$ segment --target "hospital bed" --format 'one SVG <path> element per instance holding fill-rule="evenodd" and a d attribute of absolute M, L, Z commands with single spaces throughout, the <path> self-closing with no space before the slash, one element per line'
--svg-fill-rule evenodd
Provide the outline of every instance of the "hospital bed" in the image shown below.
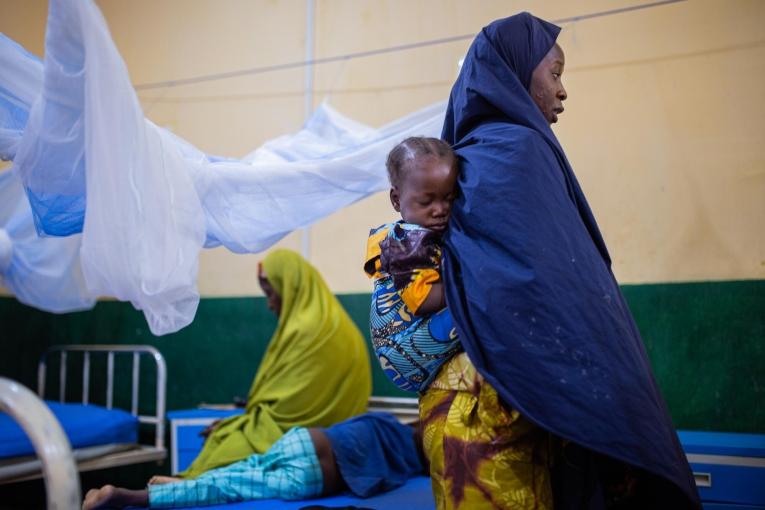
<path fill-rule="evenodd" d="M 705 510 L 765 510 L 765 435 L 733 433 L 686 431 L 678 431 L 679 438 L 689 460 Z M 299 510 L 316 504 L 327 508 L 351 506 L 362 508 L 408 510 L 431 510 L 435 508 L 429 477 L 421 476 L 410 480 L 403 486 L 389 492 L 365 499 L 357 498 L 349 494 L 292 502 L 273 499 L 202 507 L 187 507 L 210 510 Z M 369 398 L 368 410 L 393 413 L 401 423 L 408 423 L 418 419 L 417 398 L 377 397 Z M 191 458 L 195 457 L 202 445 L 197 432 L 227 411 L 215 409 L 206 414 L 203 409 L 199 409 L 181 436 L 197 440 Z M 179 431 L 173 430 L 174 453 L 180 441 L 175 437 Z"/>
<path fill-rule="evenodd" d="M 171 473 L 178 473 L 186 469 L 199 454 L 203 447 L 204 439 L 200 434 L 203 430 L 217 420 L 243 413 L 244 408 L 238 408 L 231 404 L 201 404 L 198 408 L 174 410 L 167 413 L 170 430 L 170 443 Z M 392 414 L 402 423 L 407 424 L 418 420 L 418 403 L 416 398 L 388 397 L 371 396 L 368 403 L 368 412 L 386 412 Z"/>
<path fill-rule="evenodd" d="M 185 507 L 185 510 L 299 510 L 309 507 L 316 506 L 330 508 L 338 508 L 355 507 L 361 509 L 386 510 L 436 510 L 429 477 L 421 476 L 409 480 L 403 486 L 391 491 L 364 499 L 353 496 L 348 493 L 334 496 L 306 500 L 290 501 L 275 499 L 260 500 L 199 507 Z"/>
<path fill-rule="evenodd" d="M 394 490 L 364 499 L 356 497 L 349 493 L 307 500 L 291 501 L 272 499 L 199 507 L 189 507 L 186 509 L 216 510 L 297 510 L 316 505 L 329 508 L 350 506 L 383 510 L 393 509 L 400 510 L 434 510 L 435 506 L 429 476 L 420 476 L 409 480 L 406 484 Z M 176 472 L 186 468 L 188 464 L 201 450 L 203 441 L 199 436 L 199 432 L 216 419 L 244 412 L 231 406 L 213 405 L 203 405 L 196 409 L 180 410 L 169 413 L 171 426 L 172 471 Z M 418 419 L 418 402 L 416 398 L 371 396 L 369 400 L 368 411 L 379 411 L 391 413 L 402 423 L 410 423 Z"/>
<path fill-rule="evenodd" d="M 199 507 L 206 509 L 234 510 L 253 509 L 263 510 L 276 509 L 299 509 L 313 505 L 332 507 L 354 506 L 362 508 L 409 510 L 431 510 L 435 508 L 429 478 L 422 476 L 410 480 L 403 486 L 389 492 L 365 499 L 357 498 L 349 493 L 329 497 L 289 502 L 275 499 L 253 501 L 223 505 Z M 217 419 L 241 413 L 244 409 L 235 409 L 230 405 L 202 405 L 196 409 L 178 410 L 167 413 L 170 420 L 172 469 L 173 473 L 183 470 L 201 451 L 203 440 L 199 435 L 200 431 Z M 391 412 L 401 423 L 410 423 L 418 419 L 418 402 L 416 398 L 371 396 L 369 400 L 368 411 Z"/>
<path fill-rule="evenodd" d="M 168 454 L 164 445 L 164 424 L 167 370 L 164 359 L 155 347 L 144 345 L 63 345 L 51 347 L 42 357 L 38 367 L 38 396 L 43 400 L 47 394 L 49 373 L 57 375 L 56 401 L 46 401 L 48 407 L 66 433 L 78 471 L 86 471 L 146 462 L 163 460 Z M 0 415 L 0 484 L 4 484 L 43 477 L 42 461 L 35 456 L 33 443 L 9 415 Z M 138 442 L 141 424 L 149 425 L 153 432 L 153 441 Z M 142 389 L 141 375 L 149 373 L 148 386 Z M 122 370 L 114 370 L 117 365 L 131 374 L 124 378 Z M 142 358 L 151 361 L 142 366 Z"/>
<path fill-rule="evenodd" d="M 7 378 L 0 377 L 0 412 L 5 412 L 21 425 L 26 434 L 31 438 L 35 451 L 40 457 L 48 498 L 47 509 L 52 510 L 73 510 L 79 507 L 81 496 L 79 480 L 69 444 L 63 431 L 44 402 L 24 386 Z"/>

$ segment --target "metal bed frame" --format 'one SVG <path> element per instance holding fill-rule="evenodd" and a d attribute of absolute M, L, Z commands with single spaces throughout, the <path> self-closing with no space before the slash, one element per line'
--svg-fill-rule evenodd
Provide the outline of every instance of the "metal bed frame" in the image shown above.
<path fill-rule="evenodd" d="M 413 397 L 389 397 L 371 396 L 368 401 L 368 411 L 383 412 L 387 412 L 393 414 L 401 423 L 410 423 L 419 420 L 418 399 Z"/>
<path fill-rule="evenodd" d="M 0 411 L 5 411 L 14 418 L 28 435 L 41 461 L 41 465 L 44 476 L 49 510 L 73 510 L 80 508 L 81 494 L 79 479 L 67 438 L 54 416 L 45 404 L 34 393 L 15 381 L 0 376 Z"/>
<path fill-rule="evenodd" d="M 91 355 L 106 354 L 106 380 L 105 407 L 112 410 L 114 399 L 114 368 L 116 355 L 132 355 L 131 404 L 130 412 L 142 424 L 154 425 L 154 444 L 120 445 L 109 445 L 75 449 L 73 455 L 78 471 L 87 471 L 132 464 L 163 460 L 168 455 L 164 445 L 167 371 L 165 360 L 161 354 L 155 347 L 147 345 L 65 345 L 53 346 L 42 356 L 38 366 L 38 397 L 43 400 L 45 394 L 48 359 L 58 354 L 59 358 L 59 374 L 58 401 L 65 402 L 67 375 L 67 363 L 70 358 L 78 355 L 82 355 L 82 404 L 88 404 L 90 399 Z M 142 356 L 151 358 L 154 362 L 156 377 L 156 397 L 155 414 L 149 415 L 139 414 L 140 363 Z M 0 479 L 0 484 L 10 483 L 42 477 L 41 462 L 37 459 L 21 461 L 17 464 L 20 474 Z"/>

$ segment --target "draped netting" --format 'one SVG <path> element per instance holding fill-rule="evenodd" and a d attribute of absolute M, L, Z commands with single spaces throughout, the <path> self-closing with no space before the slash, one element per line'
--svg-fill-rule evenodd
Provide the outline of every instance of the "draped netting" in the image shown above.
<path fill-rule="evenodd" d="M 384 165 L 386 153 L 403 138 L 414 135 L 439 136 L 446 104 L 438 103 L 375 130 L 345 117 L 325 104 L 319 107 L 300 132 L 273 139 L 241 160 L 211 156 L 145 118 L 123 62 L 112 40 L 103 17 L 91 0 L 55 0 L 50 2 L 43 62 L 0 33 L 0 158 L 13 161 L 12 170 L 0 173 L 0 196 L 7 197 L 0 205 L 0 279 L 21 301 L 42 309 L 59 312 L 91 307 L 96 296 L 112 296 L 142 309 L 152 332 L 158 335 L 176 331 L 192 322 L 200 298 L 196 284 L 200 249 L 222 245 L 237 253 L 261 252 L 293 230 L 305 226 L 388 186 Z M 24 190 L 27 201 L 17 200 Z"/>

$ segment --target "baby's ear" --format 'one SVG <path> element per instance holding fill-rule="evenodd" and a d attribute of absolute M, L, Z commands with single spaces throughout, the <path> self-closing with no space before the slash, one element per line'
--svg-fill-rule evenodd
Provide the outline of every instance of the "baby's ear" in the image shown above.
<path fill-rule="evenodd" d="M 390 191 L 390 197 L 391 203 L 393 207 L 396 212 L 400 212 L 400 201 L 398 189 L 396 187 L 392 187 Z"/>

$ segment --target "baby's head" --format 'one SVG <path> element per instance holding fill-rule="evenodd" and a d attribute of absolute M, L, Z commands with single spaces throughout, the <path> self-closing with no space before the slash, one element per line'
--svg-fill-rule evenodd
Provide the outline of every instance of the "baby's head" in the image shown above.
<path fill-rule="evenodd" d="M 390 197 L 394 209 L 399 212 L 404 221 L 442 232 L 446 229 L 452 203 L 455 197 L 455 187 L 458 171 L 457 159 L 449 144 L 439 139 L 426 137 L 410 137 L 401 142 L 389 153 L 386 163 L 389 179 L 391 184 Z"/>

